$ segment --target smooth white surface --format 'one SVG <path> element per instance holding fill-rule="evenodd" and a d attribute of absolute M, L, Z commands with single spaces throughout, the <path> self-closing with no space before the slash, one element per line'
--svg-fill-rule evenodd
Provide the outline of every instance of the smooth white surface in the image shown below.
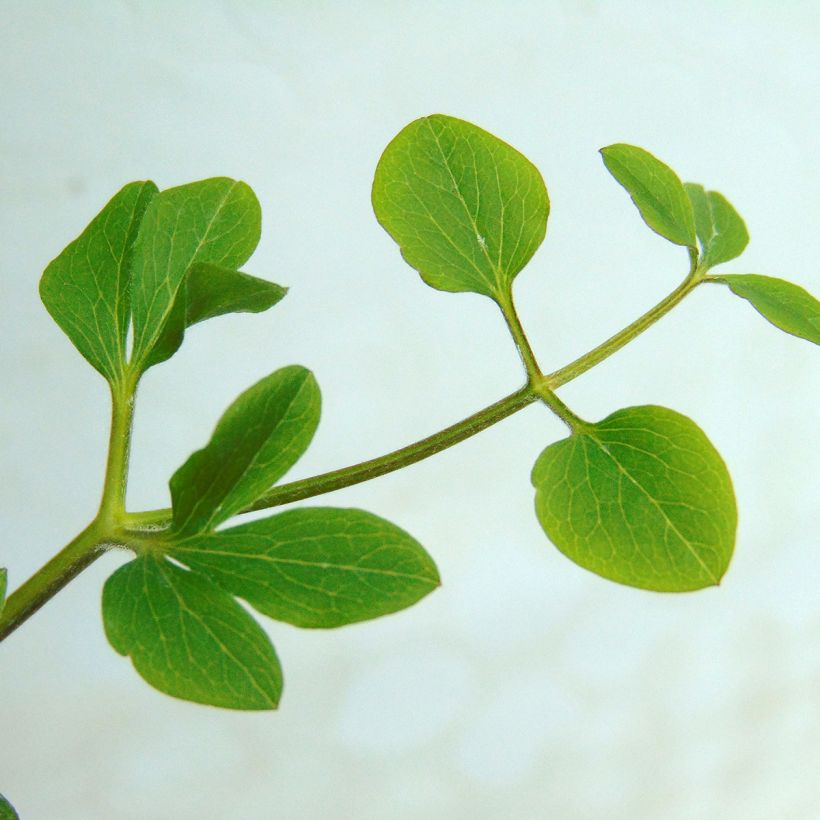
<path fill-rule="evenodd" d="M 547 240 L 516 285 L 522 318 L 545 369 L 563 365 L 630 321 L 676 285 L 686 270 L 685 254 L 648 231 L 595 152 L 621 140 L 647 147 L 685 176 L 724 192 L 747 219 L 753 243 L 727 270 L 783 276 L 818 291 L 818 19 L 812 3 L 587 3 L 318 3 L 5 2 L 0 40 L 0 184 L 1 560 L 15 587 L 87 521 L 96 507 L 108 421 L 106 388 L 47 316 L 36 294 L 40 271 L 126 180 L 151 177 L 164 187 L 220 173 L 250 181 L 264 205 L 263 239 L 247 270 L 292 287 L 288 297 L 268 314 L 225 318 L 193 330 L 176 359 L 150 372 L 140 396 L 129 502 L 133 509 L 166 505 L 166 478 L 207 435 L 234 394 L 279 366 L 299 362 L 315 370 L 325 398 L 321 428 L 293 479 L 381 454 L 454 422 L 520 386 L 519 363 L 493 304 L 476 296 L 440 294 L 424 286 L 371 216 L 369 186 L 380 151 L 403 124 L 437 110 L 474 121 L 514 144 L 540 166 L 554 203 Z M 366 508 L 395 521 L 422 540 L 439 562 L 445 586 L 416 607 L 386 620 L 315 634 L 265 620 L 285 668 L 286 692 L 278 714 L 233 714 L 177 702 L 152 691 L 105 643 L 98 612 L 101 583 L 123 557 L 103 558 L 0 647 L 0 787 L 27 820 L 328 820 L 554 818 L 558 820 L 813 820 L 820 807 L 820 615 L 817 349 L 774 330 L 745 304 L 717 288 L 704 288 L 634 344 L 561 391 L 565 400 L 590 419 L 634 403 L 664 403 L 698 420 L 733 471 L 741 516 L 736 557 L 721 589 L 667 598 L 609 584 L 573 566 L 546 541 L 533 516 L 529 471 L 538 453 L 564 430 L 542 407 L 532 407 L 476 438 L 413 468 L 318 501 Z"/>

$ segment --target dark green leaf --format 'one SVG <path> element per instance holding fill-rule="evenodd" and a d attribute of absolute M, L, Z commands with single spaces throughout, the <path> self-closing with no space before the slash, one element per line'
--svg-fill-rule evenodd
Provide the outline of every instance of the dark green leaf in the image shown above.
<path fill-rule="evenodd" d="M 644 149 L 626 144 L 615 144 L 600 150 L 606 167 L 619 183 L 626 189 L 647 225 L 654 231 L 675 244 L 696 248 L 695 226 L 692 205 L 680 180 L 673 170 Z"/>
<path fill-rule="evenodd" d="M 701 267 L 708 268 L 738 257 L 748 244 L 749 237 L 745 224 L 740 216 L 722 194 L 714 191 L 706 191 L 700 184 L 686 183 L 684 187 L 694 209 L 697 236 L 700 241 L 702 250 Z"/>
<path fill-rule="evenodd" d="M 192 325 L 224 314 L 242 312 L 257 313 L 265 311 L 281 300 L 288 290 L 271 282 L 240 272 L 205 263 L 196 263 L 188 271 L 179 287 L 163 333 L 157 341 L 147 361 L 148 367 L 166 360 L 174 354 L 183 341 L 185 330 Z"/>
<path fill-rule="evenodd" d="M 414 538 L 388 521 L 357 509 L 301 508 L 216 533 L 182 541 L 171 550 L 175 558 L 207 576 L 231 593 L 243 598 L 264 615 L 302 627 L 329 628 L 382 616 L 409 607 L 435 589 L 440 582 L 435 563 Z"/>
<path fill-rule="evenodd" d="M 121 567 L 106 582 L 103 593 L 103 616 L 106 635 L 116 651 L 131 658 L 137 672 L 151 685 L 164 693 L 187 700 L 225 708 L 245 710 L 267 710 L 276 708 L 283 688 L 281 670 L 273 647 L 264 631 L 229 594 L 203 576 L 180 568 L 161 558 L 143 556 Z"/>
<path fill-rule="evenodd" d="M 133 363 L 140 370 L 163 359 L 153 350 L 173 313 L 178 290 L 187 271 L 196 263 L 207 263 L 233 270 L 243 265 L 256 248 L 261 233 L 261 210 L 253 191 L 245 183 L 225 178 L 213 178 L 165 190 L 156 196 L 146 211 L 139 233 L 135 249 L 132 283 L 134 334 Z"/>
<path fill-rule="evenodd" d="M 120 377 L 126 358 L 125 347 L 130 315 L 130 283 L 134 243 L 144 214 L 157 189 L 153 182 L 133 182 L 122 188 L 92 221 L 82 234 L 65 248 L 47 267 L 40 281 L 40 295 L 47 310 L 91 365 L 110 381 L 116 381 Z"/>
<path fill-rule="evenodd" d="M 0 793 L 0 820 L 19 820 L 19 816 L 15 810 L 4 796 Z"/>
<path fill-rule="evenodd" d="M 257 383 L 239 396 L 220 419 L 208 445 L 195 453 L 177 470 L 170 482 L 173 505 L 173 528 L 179 535 L 193 535 L 212 529 L 256 500 L 294 464 L 309 445 L 319 421 L 321 400 L 318 386 L 311 372 L 299 366 L 290 366 L 279 370 Z"/>
<path fill-rule="evenodd" d="M 531 480 L 536 488 L 536 512 L 543 529 L 556 546 L 574 562 L 606 578 L 635 587 L 659 591 L 688 591 L 719 583 L 729 564 L 734 546 L 737 512 L 730 476 L 721 457 L 698 426 L 687 417 L 657 405 L 625 408 L 545 449 L 535 464 Z"/>
<path fill-rule="evenodd" d="M 811 294 L 800 286 L 781 279 L 755 274 L 736 274 L 717 277 L 716 281 L 726 283 L 735 294 L 749 301 L 760 314 L 777 327 L 786 332 L 820 345 L 820 302 Z"/>
<path fill-rule="evenodd" d="M 430 286 L 447 291 L 474 291 L 498 300 L 509 291 L 513 279 L 535 253 L 545 235 L 549 206 L 547 191 L 539 171 L 523 155 L 493 135 L 465 121 L 442 115 L 433 115 L 416 120 L 401 131 L 386 148 L 376 169 L 371 198 L 377 219 L 399 245 L 404 258 Z"/>

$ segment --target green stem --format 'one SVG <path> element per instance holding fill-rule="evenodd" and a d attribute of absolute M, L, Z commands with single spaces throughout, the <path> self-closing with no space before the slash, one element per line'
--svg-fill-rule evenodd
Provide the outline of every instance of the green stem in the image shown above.
<path fill-rule="evenodd" d="M 73 579 L 101 555 L 104 550 L 98 549 L 105 540 L 104 532 L 96 519 L 73 540 L 16 590 L 7 600 L 0 616 L 0 642 L 4 639 Z"/>
<path fill-rule="evenodd" d="M 502 420 L 541 398 L 573 430 L 588 424 L 574 414 L 554 393 L 554 389 L 579 376 L 614 353 L 665 315 L 706 277 L 693 263 L 685 281 L 662 301 L 626 328 L 564 367 L 548 375 L 542 374 L 509 298 L 509 310 L 501 307 L 530 378 L 527 386 L 464 420 L 420 441 L 383 456 L 355 465 L 276 487 L 243 512 L 273 507 L 351 486 L 413 464 L 460 442 Z M 105 544 L 122 543 L 127 537 L 124 527 L 146 530 L 167 526 L 171 519 L 171 510 L 165 509 L 128 514 L 124 511 L 125 487 L 136 382 L 130 382 L 112 391 L 112 428 L 104 491 L 99 514 L 93 523 L 10 596 L 0 617 L 0 641 L 99 556 Z"/>
<path fill-rule="evenodd" d="M 685 298 L 704 278 L 704 274 L 694 268 L 680 286 L 631 324 L 582 356 L 545 377 L 545 382 L 551 389 L 555 389 L 579 376 L 616 352 L 646 330 Z"/>
<path fill-rule="evenodd" d="M 106 471 L 103 486 L 102 498 L 97 518 L 116 527 L 121 523 L 125 515 L 125 501 L 136 389 L 136 380 L 127 378 L 121 382 L 111 385 L 112 415 Z"/>
<path fill-rule="evenodd" d="M 107 545 L 122 544 L 122 526 L 125 516 L 125 497 L 136 384 L 135 380 L 127 378 L 122 381 L 111 385 L 112 417 L 107 464 L 100 507 L 97 515 L 90 525 L 24 583 L 7 599 L 0 615 L 0 642 L 4 639 L 75 577 L 104 553 Z"/>
<path fill-rule="evenodd" d="M 534 384 L 540 381 L 543 375 L 531 346 L 527 338 L 515 308 L 511 290 L 500 295 L 497 301 L 517 348 L 527 373 L 530 383 Z"/>
<path fill-rule="evenodd" d="M 590 423 L 586 421 L 572 411 L 557 395 L 548 385 L 546 381 L 547 377 L 542 377 L 539 383 L 535 385 L 534 389 L 536 393 L 552 412 L 560 418 L 569 428 L 573 433 L 591 427 Z"/>
<path fill-rule="evenodd" d="M 244 513 L 282 505 L 334 491 L 366 481 L 413 464 L 452 446 L 495 424 L 537 400 L 538 394 L 528 385 L 514 393 L 465 419 L 424 439 L 382 456 L 351 466 L 275 487 L 242 512 Z M 127 515 L 128 528 L 139 529 L 161 527 L 168 524 L 171 518 L 170 508 Z"/>

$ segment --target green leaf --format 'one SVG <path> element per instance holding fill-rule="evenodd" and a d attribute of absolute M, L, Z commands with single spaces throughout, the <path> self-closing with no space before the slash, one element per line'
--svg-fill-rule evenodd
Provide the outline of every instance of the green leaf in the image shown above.
<path fill-rule="evenodd" d="M 377 219 L 399 245 L 404 259 L 434 288 L 451 292 L 472 291 L 498 300 L 509 291 L 513 279 L 532 257 L 545 236 L 550 201 L 542 178 L 535 166 L 515 149 L 489 133 L 465 121 L 442 115 L 433 115 L 416 120 L 401 131 L 386 148 L 378 164 L 372 190 L 372 202 Z"/>
<path fill-rule="evenodd" d="M 257 313 L 265 311 L 280 301 L 288 289 L 271 282 L 251 276 L 245 273 L 205 263 L 196 263 L 188 271 L 179 287 L 163 333 L 155 344 L 147 360 L 147 367 L 169 359 L 181 345 L 186 329 L 194 324 L 225 314 L 242 312 Z"/>
<path fill-rule="evenodd" d="M 644 149 L 626 144 L 614 144 L 600 150 L 606 167 L 616 180 L 625 188 L 647 225 L 655 232 L 674 243 L 695 248 L 696 244 L 695 225 L 692 205 L 680 180 L 673 170 Z"/>
<path fill-rule="evenodd" d="M 135 669 L 150 685 L 167 694 L 186 700 L 225 708 L 245 710 L 268 710 L 276 708 L 282 691 L 282 674 L 274 649 L 265 633 L 252 617 L 227 593 L 203 576 L 180 568 L 161 558 L 143 556 L 123 566 L 108 579 L 104 587 L 102 605 L 105 630 L 109 641 L 118 653 L 131 657 Z"/>
<path fill-rule="evenodd" d="M 700 184 L 686 183 L 684 187 L 693 207 L 695 218 L 696 232 L 702 248 L 701 266 L 706 269 L 738 257 L 748 244 L 749 236 L 745 224 L 740 216 L 722 194 L 714 191 L 706 191 Z"/>
<path fill-rule="evenodd" d="M 69 244 L 46 268 L 40 282 L 40 296 L 47 310 L 89 363 L 112 383 L 120 377 L 126 358 L 125 348 L 130 316 L 130 285 L 133 251 L 138 229 L 146 210 L 158 190 L 152 182 L 132 182 L 122 188 L 92 221 L 79 237 Z"/>
<path fill-rule="evenodd" d="M 261 210 L 255 195 L 247 184 L 226 178 L 213 178 L 165 190 L 155 197 L 146 211 L 136 242 L 133 268 L 132 291 L 134 329 L 133 364 L 141 371 L 163 359 L 152 351 L 161 338 L 177 302 L 177 292 L 188 270 L 196 263 L 208 263 L 232 270 L 240 268 L 254 252 L 261 233 Z"/>
<path fill-rule="evenodd" d="M 378 617 L 406 608 L 433 591 L 441 582 L 434 562 L 418 542 L 391 522 L 357 509 L 301 508 L 205 536 L 185 540 L 172 547 L 173 557 L 207 576 L 231 593 L 242 598 L 264 615 L 304 628 L 330 628 Z"/>
<path fill-rule="evenodd" d="M 714 280 L 727 284 L 735 294 L 749 301 L 756 310 L 771 323 L 786 332 L 820 345 L 820 302 L 811 294 L 800 286 L 781 279 L 755 274 L 736 274 L 717 277 Z"/>
<path fill-rule="evenodd" d="M 19 820 L 19 816 L 15 810 L 4 796 L 0 793 L 0 820 Z"/>
<path fill-rule="evenodd" d="M 297 365 L 277 370 L 241 394 L 220 419 L 208 445 L 195 453 L 177 470 L 170 482 L 173 505 L 173 529 L 179 535 L 194 535 L 211 529 L 254 502 L 296 462 L 310 443 L 319 421 L 321 400 L 318 386 L 311 372 Z"/>
<path fill-rule="evenodd" d="M 731 480 L 723 460 L 698 426 L 685 416 L 660 406 L 638 406 L 620 410 L 544 450 L 534 466 L 531 480 L 536 488 L 536 514 L 543 528 L 558 549 L 577 564 L 604 577 L 630 586 L 659 591 L 687 591 L 718 584 L 728 567 L 734 546 L 737 516 Z"/>
<path fill-rule="evenodd" d="M 1 614 L 5 604 L 7 586 L 7 570 L 4 568 L 0 568 L 0 612 Z"/>

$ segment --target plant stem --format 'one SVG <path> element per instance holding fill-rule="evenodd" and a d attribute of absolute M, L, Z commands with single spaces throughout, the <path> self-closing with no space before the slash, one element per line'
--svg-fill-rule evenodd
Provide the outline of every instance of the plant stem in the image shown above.
<path fill-rule="evenodd" d="M 106 470 L 98 519 L 109 523 L 115 527 L 121 523 L 125 513 L 125 500 L 136 389 L 136 380 L 127 377 L 121 382 L 111 385 L 112 414 Z"/>
<path fill-rule="evenodd" d="M 614 353 L 649 327 L 674 307 L 706 277 L 698 268 L 694 257 L 689 274 L 680 286 L 629 326 L 569 364 L 548 375 L 542 374 L 513 307 L 511 296 L 502 310 L 529 376 L 529 383 L 518 391 L 444 430 L 403 448 L 359 464 L 275 487 L 243 513 L 278 506 L 351 486 L 413 464 L 462 441 L 504 419 L 541 398 L 573 430 L 588 424 L 574 414 L 552 391 L 582 374 Z M 89 526 L 9 597 L 0 616 L 0 641 L 9 634 L 100 555 L 106 545 L 127 543 L 127 529 L 144 530 L 167 526 L 171 519 L 171 509 L 164 509 L 127 514 L 124 506 L 136 380 L 124 380 L 120 386 L 112 389 L 112 427 L 103 496 L 98 515 Z"/>
<path fill-rule="evenodd" d="M 703 278 L 690 270 L 688 277 L 675 291 L 622 331 L 561 369 L 539 378 L 535 384 L 527 386 L 485 409 L 427 438 L 375 459 L 276 487 L 241 513 L 256 511 L 324 494 L 380 476 L 428 457 L 464 440 L 541 398 L 572 429 L 582 428 L 588 424 L 569 409 L 554 393 L 554 389 L 570 381 L 614 353 L 645 330 L 682 300 Z M 170 523 L 172 512 L 169 508 L 126 514 L 126 526 L 133 530 L 162 528 Z M 504 412 L 497 413 L 500 407 Z"/>
<path fill-rule="evenodd" d="M 97 549 L 105 541 L 104 534 L 96 519 L 73 540 L 16 590 L 7 600 L 0 616 L 0 642 L 4 639 L 74 578 L 100 556 L 104 550 Z"/>
<path fill-rule="evenodd" d="M 415 443 L 380 457 L 352 466 L 276 487 L 249 507 L 247 512 L 277 506 L 329 492 L 369 480 L 425 459 L 466 439 L 504 419 L 536 400 L 537 396 L 528 385 L 514 393 L 465 419 L 445 429 Z"/>
<path fill-rule="evenodd" d="M 244 513 L 278 506 L 323 494 L 357 484 L 413 464 L 452 446 L 491 426 L 536 401 L 539 395 L 528 385 L 514 393 L 459 422 L 426 438 L 382 456 L 351 466 L 275 487 L 242 512 Z M 133 529 L 159 527 L 169 524 L 171 517 L 170 508 L 140 513 L 129 514 L 126 519 L 128 527 Z"/>
<path fill-rule="evenodd" d="M 100 507 L 97 515 L 90 525 L 24 583 L 7 599 L 0 615 L 0 642 L 4 639 L 75 577 L 104 553 L 106 546 L 122 542 L 122 526 L 125 515 L 125 497 L 132 422 L 137 380 L 127 377 L 121 381 L 111 385 L 112 417 L 107 464 Z"/>
<path fill-rule="evenodd" d="M 673 308 L 704 279 L 704 274 L 693 268 L 685 280 L 665 298 L 631 324 L 582 356 L 545 377 L 545 382 L 551 389 L 555 389 L 579 376 L 616 352 L 643 332 Z"/>
<path fill-rule="evenodd" d="M 537 383 L 542 377 L 542 373 L 530 344 L 527 338 L 514 305 L 511 289 L 499 297 L 497 301 L 515 343 L 531 384 Z"/>

